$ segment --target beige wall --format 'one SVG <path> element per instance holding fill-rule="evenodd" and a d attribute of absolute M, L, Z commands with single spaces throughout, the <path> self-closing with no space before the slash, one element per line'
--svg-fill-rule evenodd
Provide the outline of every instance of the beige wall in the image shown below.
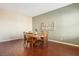
<path fill-rule="evenodd" d="M 0 42 L 5 41 L 12 40 L 20 38 L 23 38 L 23 31 L 32 31 L 32 17 L 29 17 L 24 15 L 20 13 L 15 12 L 2 9 L 0 9 Z"/>

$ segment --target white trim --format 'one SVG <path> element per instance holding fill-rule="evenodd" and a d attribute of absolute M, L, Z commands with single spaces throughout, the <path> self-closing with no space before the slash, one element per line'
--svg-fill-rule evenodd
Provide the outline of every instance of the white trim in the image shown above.
<path fill-rule="evenodd" d="M 14 39 L 8 40 L 0 41 L 0 43 L 5 42 L 13 41 L 16 40 L 20 40 L 24 38 L 19 39 L 18 37 L 18 39 Z"/>
<path fill-rule="evenodd" d="M 50 41 L 58 43 L 67 45 L 72 46 L 79 47 L 79 45 L 69 43 L 57 41 L 55 40 L 49 40 L 51 39 L 47 40 Z"/>

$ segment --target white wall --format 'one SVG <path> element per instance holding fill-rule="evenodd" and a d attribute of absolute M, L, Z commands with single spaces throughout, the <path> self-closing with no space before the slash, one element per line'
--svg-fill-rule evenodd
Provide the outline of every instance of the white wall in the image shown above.
<path fill-rule="evenodd" d="M 18 39 L 19 38 L 23 38 L 23 32 L 26 31 L 32 31 L 32 17 L 29 17 L 22 14 L 11 11 L 0 9 L 0 42 L 11 40 Z"/>

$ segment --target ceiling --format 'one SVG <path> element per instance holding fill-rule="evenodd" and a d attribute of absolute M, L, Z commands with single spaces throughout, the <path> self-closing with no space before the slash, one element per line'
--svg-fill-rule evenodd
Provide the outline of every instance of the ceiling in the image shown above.
<path fill-rule="evenodd" d="M 63 7 L 71 4 L 72 3 L 0 3 L 0 10 L 1 8 L 4 9 L 12 11 L 11 10 L 13 11 L 22 13 L 28 16 L 32 16 L 33 17 L 47 12 L 50 11 Z"/>

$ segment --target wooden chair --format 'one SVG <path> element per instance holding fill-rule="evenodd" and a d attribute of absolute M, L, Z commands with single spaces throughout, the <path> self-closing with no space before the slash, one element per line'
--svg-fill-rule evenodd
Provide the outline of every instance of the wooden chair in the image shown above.
<path fill-rule="evenodd" d="M 26 32 L 23 32 L 24 40 L 24 47 L 26 47 L 27 41 Z"/>
<path fill-rule="evenodd" d="M 39 47 L 43 46 L 43 41 L 39 35 L 34 35 L 33 37 L 34 43 L 34 47 Z"/>
<path fill-rule="evenodd" d="M 27 39 L 27 46 L 30 47 L 34 47 L 34 45 L 35 41 L 33 37 L 33 33 L 26 33 Z"/>
<path fill-rule="evenodd" d="M 34 45 L 36 46 L 34 47 L 42 47 L 44 42 L 45 41 L 39 40 L 37 40 Z"/>
<path fill-rule="evenodd" d="M 45 42 L 43 43 L 46 43 L 48 42 L 48 32 L 44 31 L 41 35 L 44 36 L 40 38 Z"/>

